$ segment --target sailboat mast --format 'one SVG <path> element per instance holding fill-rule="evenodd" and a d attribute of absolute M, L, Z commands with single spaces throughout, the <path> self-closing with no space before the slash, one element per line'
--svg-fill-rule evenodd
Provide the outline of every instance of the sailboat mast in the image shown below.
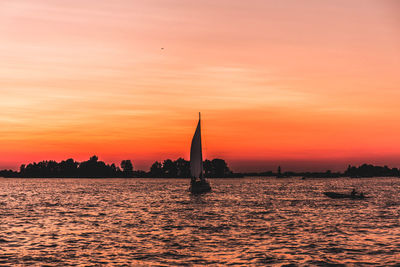
<path fill-rule="evenodd" d="M 200 164 L 201 168 L 200 179 L 203 180 L 204 180 L 204 176 L 203 163 L 202 147 L 201 130 L 201 114 L 199 111 L 199 132 L 200 148 Z"/>

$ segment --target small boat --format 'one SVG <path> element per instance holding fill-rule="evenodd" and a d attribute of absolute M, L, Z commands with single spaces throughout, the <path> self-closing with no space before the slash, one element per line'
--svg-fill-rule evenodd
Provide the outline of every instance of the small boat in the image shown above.
<path fill-rule="evenodd" d="M 336 199 L 355 199 L 359 200 L 367 198 L 363 193 L 357 194 L 348 194 L 333 192 L 324 192 L 324 196 L 325 195 L 331 198 Z"/>
<path fill-rule="evenodd" d="M 211 187 L 208 181 L 205 179 L 203 171 L 202 147 L 201 142 L 201 118 L 199 112 L 199 119 L 195 133 L 192 140 L 190 154 L 190 162 L 191 180 L 191 184 L 189 189 L 192 194 L 199 194 L 211 191 Z"/>

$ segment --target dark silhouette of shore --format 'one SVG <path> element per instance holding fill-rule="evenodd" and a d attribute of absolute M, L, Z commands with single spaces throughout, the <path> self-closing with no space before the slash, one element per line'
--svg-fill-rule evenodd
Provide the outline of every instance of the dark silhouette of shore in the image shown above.
<path fill-rule="evenodd" d="M 133 163 L 129 160 L 123 160 L 119 166 L 113 164 L 107 164 L 102 161 L 99 161 L 97 156 L 92 156 L 88 161 L 78 162 L 72 159 L 69 159 L 57 162 L 53 160 L 30 163 L 21 165 L 20 171 L 4 170 L 0 171 L 0 177 L 37 178 L 133 178 L 137 177 L 166 178 L 190 178 L 190 163 L 182 158 L 175 160 L 167 159 L 162 162 L 155 161 L 148 172 L 133 169 Z M 242 175 L 236 174 L 231 171 L 223 159 L 204 160 L 203 165 L 205 176 L 209 178 L 214 177 L 218 177 L 222 178 L 229 177 L 238 177 Z"/>
<path fill-rule="evenodd" d="M 349 177 L 356 178 L 379 177 L 400 177 L 400 172 L 398 168 L 390 168 L 387 166 L 376 166 L 369 164 L 363 164 L 357 167 L 349 165 L 347 169 L 343 172 L 333 172 L 330 170 L 323 172 L 294 172 L 290 171 L 282 172 L 280 166 L 278 167 L 278 171 L 275 173 L 271 171 L 266 172 L 254 173 L 242 173 L 242 175 L 247 176 L 274 176 L 278 178 L 286 178 L 296 176 L 306 178 L 330 178 Z"/>
<path fill-rule="evenodd" d="M 190 162 L 182 158 L 175 160 L 167 159 L 162 162 L 157 161 L 152 164 L 148 172 L 141 170 L 134 170 L 131 160 L 123 160 L 119 166 L 113 164 L 107 164 L 103 161 L 99 161 L 97 156 L 92 156 L 89 160 L 81 162 L 69 159 L 58 162 L 53 160 L 30 163 L 21 165 L 19 171 L 5 170 L 0 170 L 0 177 L 11 178 L 111 178 L 190 178 Z M 364 164 L 357 167 L 349 165 L 347 169 L 343 172 L 332 172 L 328 170 L 324 172 L 294 172 L 290 171 L 282 172 L 280 165 L 276 173 L 272 171 L 260 172 L 251 172 L 235 173 L 230 170 L 225 160 L 222 159 L 204 160 L 203 165 L 205 177 L 210 178 L 227 178 L 254 177 L 267 176 L 281 178 L 297 177 L 310 178 L 328 178 L 351 177 L 355 178 L 368 177 L 400 177 L 400 170 L 397 168 L 390 168 L 387 166 L 376 166 L 369 164 Z"/>
<path fill-rule="evenodd" d="M 347 169 L 344 173 L 345 176 L 352 177 L 374 177 L 378 176 L 391 177 L 400 177 L 400 170 L 397 168 L 390 168 L 386 165 L 382 167 L 380 166 L 375 166 L 368 164 L 364 164 L 358 167 L 357 167 L 349 165 Z"/>

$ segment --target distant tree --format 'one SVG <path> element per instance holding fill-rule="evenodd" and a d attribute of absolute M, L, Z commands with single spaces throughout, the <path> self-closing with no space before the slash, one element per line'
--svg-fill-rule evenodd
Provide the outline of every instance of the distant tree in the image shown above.
<path fill-rule="evenodd" d="M 231 175 L 231 172 L 228 167 L 226 161 L 222 159 L 214 159 L 210 162 L 212 162 L 214 172 L 214 176 L 217 177 L 225 177 L 229 176 L 230 173 Z"/>
<path fill-rule="evenodd" d="M 183 158 L 179 158 L 174 162 L 177 170 L 177 177 L 178 177 L 185 178 L 183 177 L 189 178 L 190 176 L 190 162 L 183 159 Z"/>
<path fill-rule="evenodd" d="M 96 156 L 92 156 L 89 160 L 81 163 L 80 164 L 78 169 L 80 178 L 81 177 L 108 177 L 113 176 L 111 167 L 103 162 L 102 161 L 98 161 L 98 157 Z"/>
<path fill-rule="evenodd" d="M 162 165 L 163 175 L 164 173 L 165 177 L 177 177 L 177 173 L 178 171 L 175 162 L 169 159 L 166 160 L 165 159 Z"/>
<path fill-rule="evenodd" d="M 206 159 L 203 163 L 203 165 L 204 173 L 205 177 L 213 177 L 214 172 L 213 169 L 213 165 L 211 161 Z"/>
<path fill-rule="evenodd" d="M 115 164 L 113 162 L 110 166 L 110 167 L 113 172 L 117 172 L 117 168 Z"/>
<path fill-rule="evenodd" d="M 20 167 L 20 172 L 22 175 L 25 171 L 25 169 L 26 165 L 24 164 L 23 163 Z"/>
<path fill-rule="evenodd" d="M 123 160 L 121 163 L 121 169 L 122 169 L 125 176 L 128 177 L 132 177 L 133 171 L 133 166 L 131 161 L 129 160 Z"/>
<path fill-rule="evenodd" d="M 61 177 L 76 177 L 78 174 L 78 167 L 79 163 L 74 161 L 72 158 L 70 158 L 65 161 L 61 161 L 59 164 L 60 174 Z"/>
<path fill-rule="evenodd" d="M 153 177 L 162 177 L 163 174 L 162 165 L 160 162 L 157 161 L 153 163 L 150 169 L 150 176 Z"/>

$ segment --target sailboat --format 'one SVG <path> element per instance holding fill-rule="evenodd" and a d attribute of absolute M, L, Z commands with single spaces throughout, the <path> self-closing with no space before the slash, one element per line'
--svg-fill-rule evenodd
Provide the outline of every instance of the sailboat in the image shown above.
<path fill-rule="evenodd" d="M 211 187 L 209 183 L 205 178 L 203 172 L 202 146 L 201 141 L 201 122 L 200 111 L 199 113 L 199 119 L 196 130 L 193 137 L 191 145 L 190 156 L 191 185 L 189 189 L 192 194 L 198 194 L 207 192 L 211 191 Z"/>

